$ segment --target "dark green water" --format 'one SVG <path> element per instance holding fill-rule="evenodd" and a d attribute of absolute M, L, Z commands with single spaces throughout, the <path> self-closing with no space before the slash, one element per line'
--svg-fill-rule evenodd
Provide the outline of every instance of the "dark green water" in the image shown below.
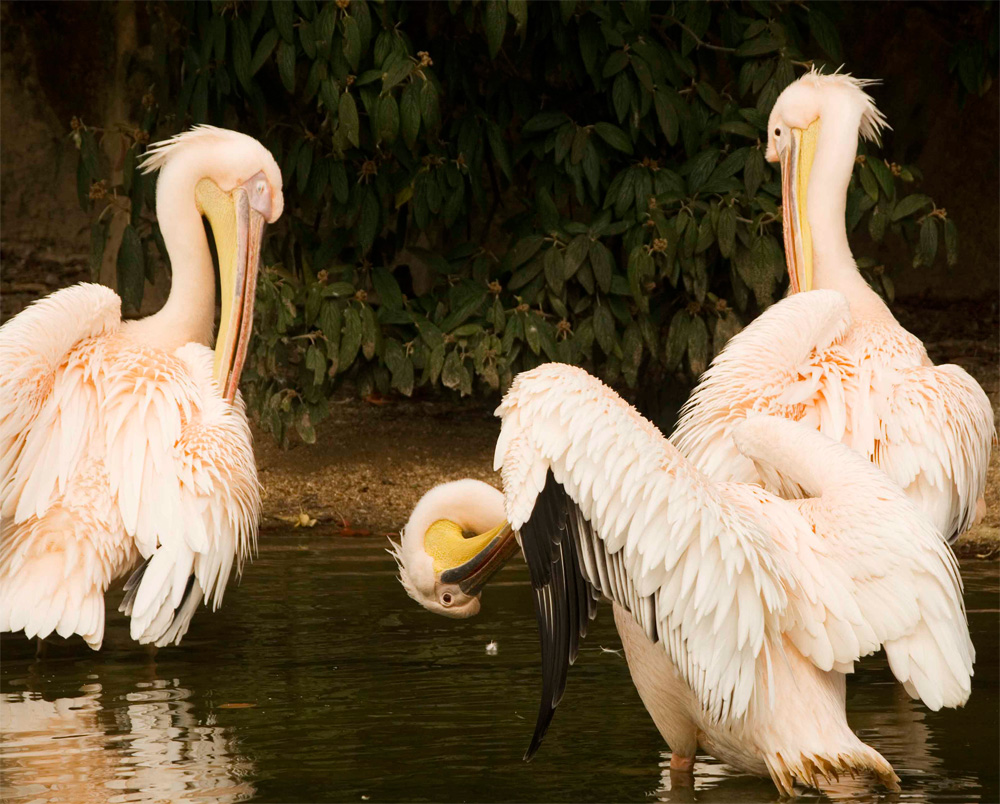
<path fill-rule="evenodd" d="M 485 593 L 483 613 L 469 621 L 452 621 L 426 613 L 404 595 L 381 540 L 344 540 L 316 530 L 263 533 L 261 553 L 217 613 L 200 612 L 181 647 L 162 650 L 154 661 L 128 644 L 125 620 L 113 620 L 104 652 L 53 650 L 43 661 L 34 660 L 34 646 L 21 637 L 5 634 L 0 678 L 3 800 L 51 802 L 242 801 L 688 801 L 763 802 L 777 799 L 770 781 L 740 775 L 707 757 L 698 760 L 694 789 L 673 789 L 664 769 L 668 756 L 630 681 L 620 647 L 609 608 L 604 606 L 570 675 L 568 689 L 540 753 L 529 765 L 520 760 L 533 726 L 539 688 L 537 635 L 524 565 L 516 562 Z M 849 682 L 848 713 L 853 727 L 892 763 L 903 781 L 901 795 L 854 797 L 854 801 L 995 802 L 1000 798 L 998 779 L 998 585 L 996 564 L 969 562 L 964 565 L 970 622 L 978 654 L 973 696 L 965 710 L 931 713 L 907 697 L 878 656 L 867 661 Z M 491 639 L 499 645 L 497 655 L 486 654 Z"/>

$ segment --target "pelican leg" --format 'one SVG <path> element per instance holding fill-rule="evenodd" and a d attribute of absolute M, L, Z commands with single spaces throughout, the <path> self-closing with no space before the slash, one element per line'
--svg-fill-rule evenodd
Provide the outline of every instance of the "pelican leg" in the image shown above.
<path fill-rule="evenodd" d="M 45 659 L 47 652 L 47 642 L 41 637 L 36 637 L 36 652 L 35 656 L 36 660 Z"/>
<path fill-rule="evenodd" d="M 695 756 L 685 756 L 676 752 L 672 752 L 670 762 L 671 774 L 678 772 L 692 773 L 693 771 Z"/>

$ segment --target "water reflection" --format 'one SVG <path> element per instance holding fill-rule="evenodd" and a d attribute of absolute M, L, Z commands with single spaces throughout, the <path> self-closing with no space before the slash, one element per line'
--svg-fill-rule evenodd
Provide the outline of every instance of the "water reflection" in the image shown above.
<path fill-rule="evenodd" d="M 136 683 L 132 692 L 105 698 L 101 683 L 89 683 L 80 688 L 81 695 L 47 700 L 38 691 L 5 692 L 0 698 L 0 760 L 3 770 L 3 800 L 84 804 L 92 802 L 205 801 L 207 796 L 218 802 L 246 801 L 254 795 L 252 763 L 238 753 L 230 730 L 216 726 L 213 714 L 199 718 L 189 700 L 191 692 L 177 685 L 177 680 L 157 679 Z M 34 686 L 33 680 L 25 679 L 27 686 Z"/>
<path fill-rule="evenodd" d="M 22 637 L 3 635 L 0 674 L 0 798 L 16 802 L 239 801 L 546 801 L 776 802 L 777 792 L 769 780 L 746 776 L 708 757 L 699 757 L 693 779 L 671 778 L 667 753 L 632 684 L 609 609 L 602 607 L 588 634 L 544 746 L 531 763 L 521 761 L 535 719 L 540 681 L 537 629 L 525 564 L 512 564 L 490 589 L 481 615 L 465 622 L 436 617 L 413 604 L 395 579 L 395 569 L 380 540 L 337 539 L 319 530 L 266 534 L 260 555 L 218 613 L 201 612 L 181 647 L 161 650 L 154 664 L 129 642 L 127 621 L 109 622 L 105 650 L 96 655 L 84 647 L 36 661 L 34 646 Z M 933 713 L 907 697 L 879 656 L 864 660 L 848 686 L 848 719 L 861 737 L 884 755 L 901 777 L 903 791 L 895 796 L 861 787 L 822 797 L 804 791 L 799 801 L 997 802 L 1000 798 L 997 769 L 998 693 L 997 567 L 974 561 L 963 566 L 970 623 L 978 654 L 969 707 Z M 500 646 L 495 656 L 485 649 L 492 641 Z"/>

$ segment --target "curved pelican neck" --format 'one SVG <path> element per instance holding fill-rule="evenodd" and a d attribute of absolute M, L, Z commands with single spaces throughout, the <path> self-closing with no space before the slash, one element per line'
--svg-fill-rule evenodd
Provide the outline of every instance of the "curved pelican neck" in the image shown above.
<path fill-rule="evenodd" d="M 807 192 L 807 217 L 811 231 L 814 263 L 813 288 L 837 290 L 845 295 L 854 314 L 875 314 L 888 309 L 860 274 L 849 245 L 846 227 L 846 198 L 856 156 L 861 112 L 849 99 L 838 95 L 828 99 L 821 109 L 821 127 Z"/>
<path fill-rule="evenodd" d="M 157 182 L 156 201 L 157 218 L 169 258 L 172 275 L 170 292 L 165 304 L 157 313 L 129 324 L 128 333 L 151 346 L 172 350 L 192 341 L 212 346 L 215 315 L 215 272 L 201 214 L 196 205 L 195 187 L 204 174 L 199 160 L 188 159 L 182 154 L 162 168 Z"/>

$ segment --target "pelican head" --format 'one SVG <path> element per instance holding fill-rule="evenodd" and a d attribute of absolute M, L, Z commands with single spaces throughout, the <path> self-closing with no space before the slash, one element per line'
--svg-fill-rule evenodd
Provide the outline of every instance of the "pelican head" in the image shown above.
<path fill-rule="evenodd" d="M 885 119 L 864 89 L 877 81 L 857 79 L 847 74 L 823 74 L 814 69 L 785 88 L 776 101 L 769 118 L 766 158 L 781 165 L 784 239 L 792 292 L 812 290 L 814 259 L 809 211 L 822 198 L 836 200 L 843 206 L 856 152 L 858 135 L 878 143 L 881 129 L 886 126 Z M 817 182 L 809 184 L 818 150 L 823 152 L 825 159 L 821 170 L 816 173 Z"/>
<path fill-rule="evenodd" d="M 218 252 L 222 307 L 219 329 L 216 339 L 214 371 L 216 382 L 225 399 L 232 401 L 235 396 L 251 333 L 256 283 L 265 224 L 276 222 L 283 210 L 282 179 L 280 169 L 269 151 L 255 139 L 242 133 L 210 126 L 198 126 L 175 137 L 151 146 L 142 165 L 143 172 L 160 171 L 157 193 L 158 218 L 166 240 L 171 227 L 185 223 L 182 210 L 188 209 L 193 192 L 196 213 L 208 219 Z"/>
<path fill-rule="evenodd" d="M 435 613 L 455 618 L 471 617 L 479 612 L 481 588 L 518 548 L 515 536 L 505 519 L 503 494 L 492 486 L 477 480 L 464 479 L 438 485 L 426 493 L 417 504 L 402 531 L 400 543 L 393 543 L 390 552 L 396 559 L 400 573 L 400 580 L 409 595 L 425 608 Z"/>

